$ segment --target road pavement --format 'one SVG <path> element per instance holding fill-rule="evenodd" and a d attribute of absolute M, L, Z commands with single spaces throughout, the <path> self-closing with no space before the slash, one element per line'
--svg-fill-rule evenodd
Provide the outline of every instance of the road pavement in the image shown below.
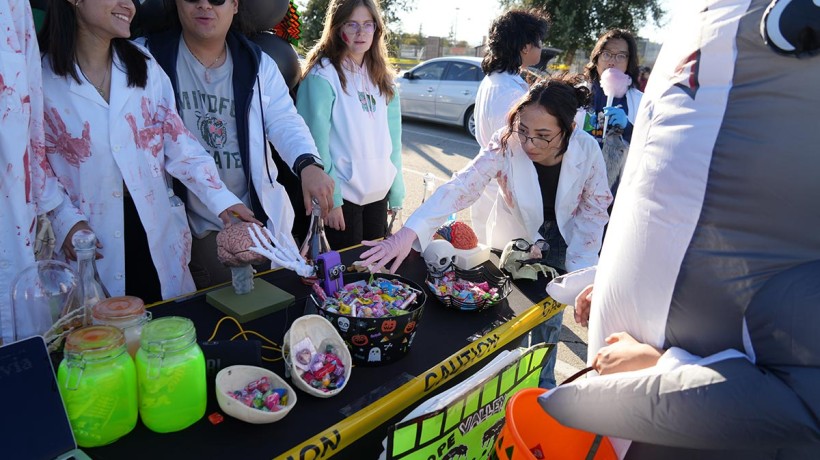
<path fill-rule="evenodd" d="M 403 118 L 402 153 L 404 180 L 407 189 L 403 213 L 405 218 L 420 205 L 423 195 L 423 175 L 429 172 L 435 175 L 438 185 L 449 179 L 453 173 L 468 164 L 479 152 L 479 144 L 460 127 L 443 125 Z M 561 333 L 556 368 L 556 381 L 560 382 L 584 367 L 587 353 L 587 329 L 575 324 L 570 306 L 564 312 L 564 326 Z M 470 224 L 470 214 L 468 209 L 457 213 L 457 219 Z"/>

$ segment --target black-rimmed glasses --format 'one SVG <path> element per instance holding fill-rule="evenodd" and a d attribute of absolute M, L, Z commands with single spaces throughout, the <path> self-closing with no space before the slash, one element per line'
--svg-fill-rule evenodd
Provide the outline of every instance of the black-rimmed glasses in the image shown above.
<path fill-rule="evenodd" d="M 226 1 L 227 0 L 208 0 L 208 4 L 209 3 L 213 6 L 219 6 L 223 5 Z M 199 3 L 200 0 L 185 0 L 185 2 L 194 4 Z"/>
<path fill-rule="evenodd" d="M 533 246 L 538 247 L 540 251 L 544 254 L 549 251 L 550 246 L 544 239 L 539 239 L 532 243 L 522 238 L 517 238 L 512 241 L 516 250 L 527 252 L 531 250 Z"/>
<path fill-rule="evenodd" d="M 551 142 L 557 138 L 562 133 L 558 133 L 550 139 L 548 139 L 541 137 L 528 136 L 524 133 L 520 131 L 515 131 L 518 135 L 522 147 L 526 145 L 527 141 L 532 142 L 533 146 L 540 149 L 544 149 L 549 148 Z"/>
<path fill-rule="evenodd" d="M 630 55 L 623 53 L 613 53 L 609 51 L 605 50 L 600 53 L 600 57 L 605 61 L 609 61 L 613 59 L 618 63 L 622 63 L 627 61 Z"/>

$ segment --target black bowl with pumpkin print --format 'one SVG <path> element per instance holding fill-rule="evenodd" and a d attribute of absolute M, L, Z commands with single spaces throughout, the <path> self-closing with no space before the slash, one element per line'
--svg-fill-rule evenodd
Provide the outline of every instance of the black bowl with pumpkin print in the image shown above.
<path fill-rule="evenodd" d="M 315 295 L 309 296 L 308 303 L 315 308 L 318 314 L 324 317 L 335 327 L 350 350 L 353 362 L 361 366 L 377 366 L 391 363 L 405 356 L 411 347 L 426 303 L 427 297 L 423 288 L 416 283 L 400 276 L 388 274 L 378 274 L 373 277 L 391 280 L 397 280 L 418 291 L 415 301 L 406 309 L 407 313 L 402 315 L 391 315 L 377 318 L 355 317 L 326 310 Z M 358 273 L 354 274 L 344 273 L 345 284 L 362 280 L 369 281 L 370 273 Z"/>

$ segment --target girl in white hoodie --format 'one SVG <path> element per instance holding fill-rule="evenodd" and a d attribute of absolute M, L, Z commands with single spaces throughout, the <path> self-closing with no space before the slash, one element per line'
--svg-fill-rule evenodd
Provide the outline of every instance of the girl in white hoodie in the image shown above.
<path fill-rule="evenodd" d="M 402 175 L 401 152 L 401 117 L 398 94 L 393 84 L 394 74 L 388 63 L 384 37 L 386 32 L 377 3 L 372 0 L 332 0 L 327 12 L 322 38 L 307 55 L 307 65 L 297 95 L 297 110 L 310 128 L 326 171 L 335 182 L 334 207 L 325 220 L 330 247 L 340 249 L 359 244 L 363 239 L 372 240 L 385 236 L 388 209 L 401 209 L 405 191 Z"/>

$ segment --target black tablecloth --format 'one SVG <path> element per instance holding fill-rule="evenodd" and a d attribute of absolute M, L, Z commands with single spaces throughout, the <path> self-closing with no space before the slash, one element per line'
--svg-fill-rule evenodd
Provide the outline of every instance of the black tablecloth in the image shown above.
<path fill-rule="evenodd" d="M 190 427 L 179 432 L 166 434 L 153 433 L 139 422 L 131 433 L 110 445 L 86 450 L 93 458 L 104 459 L 221 458 L 266 459 L 274 458 L 349 416 L 356 417 L 355 412 L 388 393 L 406 381 L 432 368 L 469 343 L 468 337 L 489 332 L 493 327 L 526 310 L 546 296 L 544 289 L 546 280 L 517 283 L 505 302 L 482 312 L 464 312 L 447 309 L 433 297 L 429 297 L 411 349 L 405 357 L 394 363 L 377 367 L 355 367 L 348 385 L 340 394 L 328 399 L 317 398 L 298 390 L 298 403 L 283 420 L 270 424 L 253 425 L 225 416 L 223 422 L 215 425 L 209 422 L 207 415 L 220 410 L 214 395 L 209 394 L 206 416 Z M 279 270 L 262 274 L 262 278 L 294 295 L 297 299 L 291 307 L 242 325 L 247 329 L 254 330 L 281 344 L 282 337 L 293 321 L 304 313 L 306 296 L 311 292 L 291 271 Z M 204 292 L 188 298 L 162 303 L 149 308 L 154 317 L 176 315 L 191 318 L 196 325 L 199 341 L 205 341 L 224 314 L 206 303 Z M 380 443 L 386 434 L 388 424 L 377 427 L 340 453 L 331 448 L 337 440 L 327 439 L 329 451 L 317 457 L 308 451 L 304 458 L 326 458 L 333 452 L 335 458 L 371 459 L 376 457 L 381 450 Z M 412 252 L 398 274 L 423 285 L 426 272 L 423 261 L 417 252 Z M 351 264 L 365 248 L 358 247 L 342 252 L 343 263 Z M 225 324 L 216 339 L 227 340 L 237 332 L 234 326 Z M 481 367 L 481 363 L 436 390 L 441 391 L 470 375 Z M 281 376 L 285 376 L 282 360 L 265 365 Z M 390 423 L 396 423 L 414 404 L 408 404 L 404 411 L 392 418 Z M 491 354 L 483 357 L 482 362 L 488 362 Z M 505 348 L 517 346 L 516 340 Z"/>

